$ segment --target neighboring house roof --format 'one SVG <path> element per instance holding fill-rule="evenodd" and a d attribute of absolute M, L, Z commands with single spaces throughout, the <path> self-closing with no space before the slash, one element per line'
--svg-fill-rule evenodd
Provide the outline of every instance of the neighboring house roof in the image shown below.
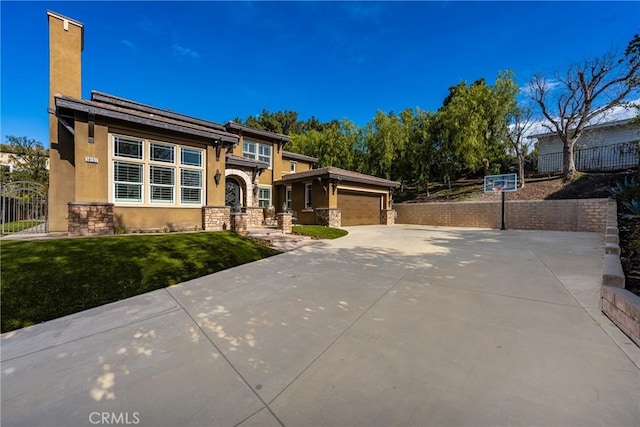
<path fill-rule="evenodd" d="M 634 119 L 622 119 L 624 120 L 611 121 L 603 123 L 600 123 L 588 126 L 584 128 L 585 131 L 599 129 L 612 128 L 626 125 L 632 122 Z M 557 132 L 551 132 L 547 130 L 547 132 L 531 135 L 527 138 L 535 138 L 540 139 L 552 137 L 557 136 Z"/>
<path fill-rule="evenodd" d="M 398 188 L 401 184 L 398 182 L 376 177 L 355 172 L 333 167 L 327 167 L 298 173 L 293 173 L 283 176 L 280 180 L 275 182 L 283 184 L 308 180 L 310 178 L 326 178 L 342 180 L 346 181 L 392 188 Z"/>
<path fill-rule="evenodd" d="M 314 157 L 304 155 L 287 151 L 283 150 L 282 153 L 282 157 L 291 159 L 296 160 L 304 161 L 313 163 L 317 163 L 318 159 Z"/>
<path fill-rule="evenodd" d="M 242 135 L 246 135 L 255 137 L 260 138 L 265 138 L 269 140 L 277 142 L 281 142 L 285 144 L 291 140 L 288 135 L 281 134 L 273 132 L 266 131 L 253 128 L 231 121 L 227 123 L 226 122 L 225 127 L 228 132 L 236 132 Z"/>
<path fill-rule="evenodd" d="M 585 129 L 594 129 L 606 127 L 612 127 L 624 125 L 631 121 L 639 115 L 639 111 L 640 99 L 629 101 L 598 113 L 592 118 Z M 557 134 L 545 127 L 545 123 L 549 125 L 548 120 L 544 120 L 534 122 L 527 136 L 528 139 L 544 138 L 552 136 Z"/>
<path fill-rule="evenodd" d="M 202 121 L 202 124 L 197 124 L 192 120 L 179 117 L 180 115 L 168 113 L 158 115 L 157 109 L 149 108 L 156 111 L 150 112 L 140 108 L 132 108 L 128 105 L 124 106 L 114 103 L 83 100 L 61 95 L 55 95 L 55 104 L 57 109 L 67 109 L 78 112 L 91 113 L 102 117 L 120 120 L 139 125 L 143 125 L 176 132 L 208 138 L 234 144 L 238 142 L 238 136 L 219 129 L 215 123 Z"/>
<path fill-rule="evenodd" d="M 260 170 L 264 170 L 270 167 L 269 163 L 261 161 L 243 157 L 237 156 L 230 154 L 226 154 L 226 165 L 256 168 Z"/>

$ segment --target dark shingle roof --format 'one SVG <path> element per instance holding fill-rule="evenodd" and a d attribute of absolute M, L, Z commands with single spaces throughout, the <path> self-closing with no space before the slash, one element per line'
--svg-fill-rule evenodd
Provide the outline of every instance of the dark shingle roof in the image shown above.
<path fill-rule="evenodd" d="M 251 167 L 251 168 L 255 167 L 261 170 L 267 169 L 270 166 L 269 163 L 261 161 L 243 157 L 237 156 L 230 154 L 226 154 L 226 165 L 242 166 L 247 167 Z"/>
<path fill-rule="evenodd" d="M 359 173 L 339 168 L 331 167 L 326 167 L 319 169 L 315 169 L 308 171 L 288 174 L 284 176 L 278 181 L 275 183 L 285 183 L 303 181 L 312 178 L 320 177 L 323 178 L 333 178 L 351 182 L 394 188 L 398 188 L 400 184 L 399 182 Z"/>
<path fill-rule="evenodd" d="M 282 153 L 282 157 L 296 160 L 305 161 L 312 163 L 317 163 L 318 159 L 314 157 L 304 155 L 287 151 L 283 150 Z"/>
<path fill-rule="evenodd" d="M 56 95 L 55 98 L 56 107 L 86 113 L 92 112 L 96 115 L 162 129 L 172 131 L 194 135 L 230 143 L 234 144 L 238 142 L 238 136 L 219 129 L 214 123 L 203 121 L 196 123 L 192 120 L 184 120 L 175 115 L 177 117 L 171 117 L 165 114 L 159 114 L 147 111 L 137 108 L 130 108 L 107 102 L 89 101 L 61 95 Z"/>

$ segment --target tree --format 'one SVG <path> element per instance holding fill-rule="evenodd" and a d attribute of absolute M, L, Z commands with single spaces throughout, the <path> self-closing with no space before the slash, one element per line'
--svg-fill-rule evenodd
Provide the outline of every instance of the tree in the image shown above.
<path fill-rule="evenodd" d="M 546 78 L 539 74 L 533 77 L 530 86 L 531 98 L 539 107 L 547 122 L 543 124 L 550 132 L 555 133 L 563 144 L 563 173 L 565 181 L 569 180 L 575 172 L 574 147 L 586 128 L 596 116 L 603 114 L 624 101 L 627 96 L 638 89 L 640 84 L 640 36 L 636 34 L 629 43 L 624 56 L 618 59 L 611 53 L 570 66 L 564 74 L 554 73 L 555 81 Z"/>
<path fill-rule="evenodd" d="M 405 148 L 406 134 L 405 129 L 400 120 L 393 112 L 386 114 L 382 111 L 378 110 L 372 121 L 367 124 L 365 131 L 365 145 L 368 156 L 368 173 L 374 175 L 386 178 L 391 180 L 392 168 L 397 152 Z"/>
<path fill-rule="evenodd" d="M 429 189 L 428 185 L 429 181 L 433 176 L 433 169 L 435 165 L 436 156 L 435 154 L 434 135 L 435 113 L 427 112 L 417 109 L 411 128 L 407 146 L 405 150 L 407 161 L 407 168 L 410 173 L 410 179 L 420 187 L 424 188 L 429 196 Z"/>
<path fill-rule="evenodd" d="M 437 138 L 442 164 L 444 179 L 455 178 L 455 174 L 464 170 L 473 173 L 483 166 L 485 174 L 490 173 L 490 165 L 494 163 L 499 164 L 506 156 L 504 142 L 506 137 L 508 116 L 516 105 L 515 98 L 518 89 L 513 79 L 513 72 L 507 71 L 498 74 L 495 84 L 490 87 L 482 77 L 468 86 L 464 80 L 449 90 L 449 94 L 437 113 L 438 133 Z"/>
<path fill-rule="evenodd" d="M 518 181 L 520 185 L 520 188 L 524 187 L 525 181 L 525 156 L 527 155 L 528 145 L 527 139 L 532 127 L 535 123 L 532 119 L 532 110 L 525 107 L 517 107 L 511 114 L 511 124 L 507 133 L 507 139 L 516 156 L 518 164 Z"/>
<path fill-rule="evenodd" d="M 29 139 L 25 136 L 21 137 L 7 136 L 6 144 L 8 145 L 9 157 L 15 165 L 14 171 L 11 178 L 14 181 L 31 181 L 43 184 L 48 183 L 48 171 L 47 167 L 48 157 L 48 150 L 45 149 L 42 143 L 33 139 Z"/>
<path fill-rule="evenodd" d="M 272 113 L 265 109 L 264 108 L 260 115 L 256 117 L 251 116 L 247 117 L 246 124 L 247 126 L 262 130 L 288 135 L 292 133 L 301 133 L 302 129 L 302 123 L 298 119 L 298 113 L 293 111 L 279 111 Z"/>

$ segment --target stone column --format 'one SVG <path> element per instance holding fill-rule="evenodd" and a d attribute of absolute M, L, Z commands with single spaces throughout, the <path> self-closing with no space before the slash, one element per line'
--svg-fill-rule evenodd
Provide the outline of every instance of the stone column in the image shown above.
<path fill-rule="evenodd" d="M 231 230 L 243 235 L 247 233 L 247 213 L 232 213 L 231 216 Z"/>
<path fill-rule="evenodd" d="M 336 208 L 315 208 L 316 216 L 316 220 L 317 224 L 330 227 L 337 228 L 341 226 L 341 210 Z"/>
<path fill-rule="evenodd" d="M 112 203 L 72 202 L 68 202 L 68 232 L 69 236 L 87 236 L 110 235 L 114 235 L 114 216 L 113 209 L 114 205 Z"/>
<path fill-rule="evenodd" d="M 381 224 L 386 225 L 394 225 L 395 223 L 396 211 L 392 209 L 387 209 L 389 210 L 382 210 L 381 213 Z"/>
<path fill-rule="evenodd" d="M 203 218 L 203 229 L 206 231 L 217 231 L 230 229 L 231 225 L 230 207 L 226 206 L 205 206 L 202 208 Z"/>
<path fill-rule="evenodd" d="M 278 213 L 277 216 L 277 228 L 283 232 L 285 234 L 290 234 L 292 231 L 292 214 L 290 213 Z"/>
<path fill-rule="evenodd" d="M 246 207 L 247 219 L 247 228 L 249 229 L 256 228 L 260 228 L 263 224 L 264 217 L 263 208 L 259 207 Z"/>

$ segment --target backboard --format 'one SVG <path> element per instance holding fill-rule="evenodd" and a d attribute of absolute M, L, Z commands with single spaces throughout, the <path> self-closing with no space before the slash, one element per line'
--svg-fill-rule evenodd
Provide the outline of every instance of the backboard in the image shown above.
<path fill-rule="evenodd" d="M 484 177 L 484 193 L 490 193 L 499 194 L 503 192 L 513 192 L 517 191 L 517 174 L 513 173 L 512 174 L 490 175 Z"/>

